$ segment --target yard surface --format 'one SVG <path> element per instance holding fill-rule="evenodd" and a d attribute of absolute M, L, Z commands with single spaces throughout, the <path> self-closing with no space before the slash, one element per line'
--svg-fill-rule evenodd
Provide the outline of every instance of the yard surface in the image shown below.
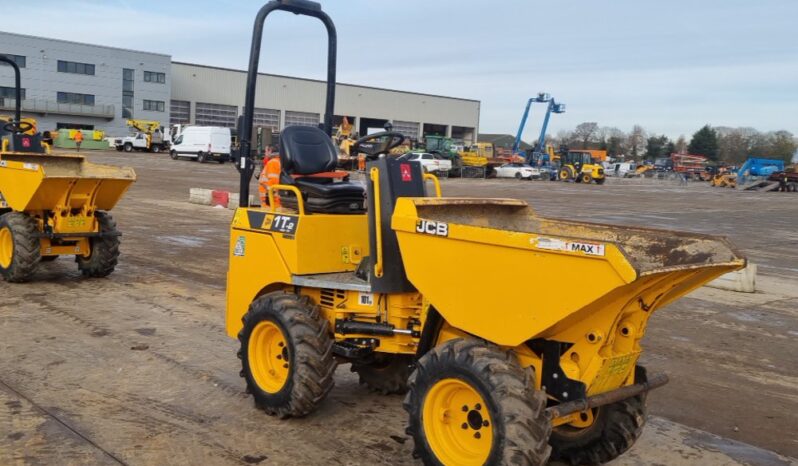
<path fill-rule="evenodd" d="M 406 419 L 399 396 L 375 396 L 362 387 L 346 365 L 338 368 L 335 389 L 317 412 L 303 419 L 280 421 L 254 409 L 238 374 L 237 343 L 226 336 L 223 324 L 230 210 L 187 203 L 189 187 L 237 190 L 238 174 L 230 164 L 173 161 L 165 154 L 90 153 L 91 161 L 135 167 L 139 179 L 113 212 L 123 234 L 123 252 L 117 271 L 106 279 L 82 279 L 74 262 L 66 257 L 42 266 L 32 283 L 0 285 L 0 464 L 412 464 L 412 442 L 404 433 Z M 546 216 L 727 235 L 759 270 L 757 294 L 746 294 L 703 288 L 657 312 L 650 323 L 642 362 L 651 370 L 668 372 L 672 382 L 649 395 L 650 419 L 641 441 L 616 464 L 795 465 L 798 454 L 798 224 L 798 194 L 736 192 L 695 183 L 681 185 L 651 180 L 611 180 L 603 186 L 536 181 L 443 179 L 444 196 L 520 197 Z M 524 279 L 507 271 L 508 285 L 524 286 Z"/>

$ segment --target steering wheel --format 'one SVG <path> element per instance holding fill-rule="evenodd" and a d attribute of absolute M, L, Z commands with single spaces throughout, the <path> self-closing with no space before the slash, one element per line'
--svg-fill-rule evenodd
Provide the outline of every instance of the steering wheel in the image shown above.
<path fill-rule="evenodd" d="M 385 131 L 363 137 L 357 140 L 351 148 L 350 153 L 365 153 L 367 159 L 372 160 L 377 159 L 380 155 L 387 154 L 393 149 L 404 143 L 405 136 L 401 133 L 390 131 Z"/>
<path fill-rule="evenodd" d="M 32 123 L 24 121 L 16 122 L 18 121 L 11 121 L 3 125 L 3 129 L 8 132 L 17 133 L 23 133 L 30 130 L 34 128 L 34 126 Z"/>

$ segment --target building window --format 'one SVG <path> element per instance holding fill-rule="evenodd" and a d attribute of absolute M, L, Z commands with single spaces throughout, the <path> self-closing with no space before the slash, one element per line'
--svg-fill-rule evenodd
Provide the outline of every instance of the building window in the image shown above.
<path fill-rule="evenodd" d="M 56 129 L 60 130 L 61 129 L 70 129 L 89 130 L 93 130 L 95 129 L 94 125 L 80 124 L 74 123 L 56 122 Z"/>
<path fill-rule="evenodd" d="M 166 74 L 158 72 L 144 71 L 144 81 L 147 82 L 160 83 L 162 84 L 166 82 Z"/>
<path fill-rule="evenodd" d="M 4 55 L 8 58 L 15 62 L 20 68 L 25 68 L 26 66 L 26 58 L 27 57 L 18 55 L 10 54 L 4 54 L 0 53 L 0 55 Z M 4 65 L 9 66 L 5 63 L 3 61 L 0 65 Z"/>
<path fill-rule="evenodd" d="M 273 132 L 279 131 L 280 114 L 280 110 L 256 108 L 254 110 L 253 122 L 255 126 L 263 126 L 271 128 Z"/>
<path fill-rule="evenodd" d="M 58 72 L 72 73 L 76 74 L 91 75 L 95 75 L 95 65 L 91 64 L 82 63 L 58 60 Z"/>
<path fill-rule="evenodd" d="M 143 100 L 143 110 L 148 111 L 165 112 L 165 101 Z"/>
<path fill-rule="evenodd" d="M 170 124 L 190 124 L 190 111 L 191 105 L 189 101 L 171 100 L 170 105 Z"/>
<path fill-rule="evenodd" d="M 65 92 L 57 92 L 57 102 L 67 104 L 75 104 L 91 106 L 95 106 L 95 96 L 93 95 L 77 93 Z"/>
<path fill-rule="evenodd" d="M 197 125 L 210 126 L 235 127 L 238 112 L 238 108 L 234 106 L 215 104 L 197 102 L 195 112 L 195 122 Z"/>
<path fill-rule="evenodd" d="M 122 118 L 133 118 L 133 111 L 134 83 L 135 73 L 133 69 L 123 69 L 123 81 L 122 104 Z"/>
<path fill-rule="evenodd" d="M 320 114 L 316 113 L 299 112 L 291 111 L 286 111 L 285 120 L 285 126 L 309 126 L 318 127 L 320 120 Z"/>
<path fill-rule="evenodd" d="M 0 98 L 16 99 L 16 94 L 15 89 L 17 88 L 11 87 L 6 87 L 0 86 Z M 23 101 L 26 97 L 24 87 L 21 91 L 21 98 Z"/>

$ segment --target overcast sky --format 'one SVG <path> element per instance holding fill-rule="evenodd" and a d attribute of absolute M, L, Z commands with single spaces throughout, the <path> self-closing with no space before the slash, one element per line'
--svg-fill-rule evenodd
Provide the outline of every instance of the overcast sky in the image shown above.
<path fill-rule="evenodd" d="M 533 0 L 402 0 L 328 0 L 321 3 L 336 23 L 339 39 L 339 81 L 343 82 L 476 99 L 481 100 L 481 132 L 515 133 L 526 99 L 544 90 L 568 105 L 566 114 L 553 116 L 551 134 L 589 120 L 628 131 L 635 124 L 641 124 L 650 132 L 689 136 L 702 125 L 754 127 L 761 130 L 786 129 L 798 135 L 798 0 Z M 7 31 L 171 54 L 174 60 L 245 69 L 247 63 L 253 18 L 263 1 L 31 0 L 25 3 L 23 21 L 7 15 L 0 28 Z M 260 71 L 323 79 L 327 37 L 320 22 L 278 11 L 267 22 Z M 537 107 L 524 139 L 535 140 L 543 108 Z"/>

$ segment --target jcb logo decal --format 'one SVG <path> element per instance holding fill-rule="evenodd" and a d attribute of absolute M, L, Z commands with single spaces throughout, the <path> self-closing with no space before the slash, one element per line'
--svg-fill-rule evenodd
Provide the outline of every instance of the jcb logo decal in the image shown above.
<path fill-rule="evenodd" d="M 448 224 L 443 222 L 439 222 L 424 220 L 418 220 L 416 224 L 416 231 L 420 233 L 446 237 L 448 236 Z"/>

